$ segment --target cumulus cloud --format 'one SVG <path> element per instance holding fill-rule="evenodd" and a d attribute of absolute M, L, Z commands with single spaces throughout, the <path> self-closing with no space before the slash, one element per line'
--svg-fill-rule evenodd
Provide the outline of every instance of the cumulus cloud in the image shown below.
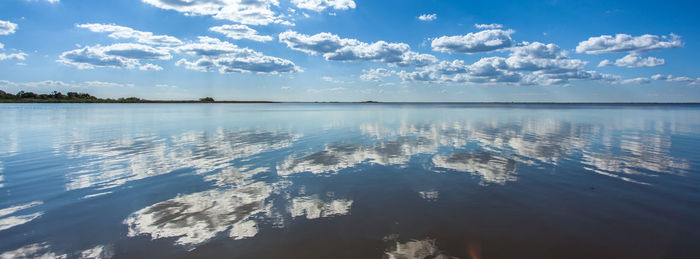
<path fill-rule="evenodd" d="M 640 77 L 638 78 L 627 79 L 619 81 L 619 84 L 647 84 L 651 82 L 650 78 Z"/>
<path fill-rule="evenodd" d="M 188 69 L 200 71 L 210 71 L 218 68 L 219 73 L 247 72 L 260 73 L 276 73 L 293 72 L 302 71 L 291 61 L 276 57 L 266 56 L 261 53 L 248 48 L 241 48 L 231 43 L 208 37 L 199 37 L 199 42 L 185 44 L 176 48 L 175 50 L 186 54 L 199 57 L 196 61 L 190 61 L 183 59 L 179 60 L 175 65 L 182 66 Z"/>
<path fill-rule="evenodd" d="M 474 24 L 474 27 L 480 29 L 499 29 L 503 27 L 503 25 L 501 24 Z"/>
<path fill-rule="evenodd" d="M 211 16 L 217 19 L 229 20 L 238 23 L 252 25 L 267 25 L 271 23 L 292 24 L 284 20 L 271 9 L 272 6 L 279 6 L 278 0 L 142 0 L 143 2 L 162 9 L 172 10 L 190 15 L 206 15 Z"/>
<path fill-rule="evenodd" d="M 9 60 L 25 60 L 27 54 L 23 52 L 20 52 L 16 53 L 9 53 L 11 54 L 4 53 L 0 53 L 0 61 Z"/>
<path fill-rule="evenodd" d="M 588 80 L 613 81 L 617 79 L 613 76 L 584 70 L 587 62 L 581 60 L 568 57 L 568 53 L 555 44 L 546 44 L 538 42 L 524 42 L 510 48 L 510 53 L 508 57 L 485 57 L 471 64 L 466 64 L 463 60 L 441 61 L 421 68 L 416 71 L 401 71 L 397 73 L 403 81 L 414 81 L 430 83 L 457 83 L 490 84 L 541 85 L 565 84 L 572 80 Z"/>
<path fill-rule="evenodd" d="M 352 9 L 356 8 L 356 3 L 352 0 L 292 0 L 291 2 L 297 6 L 298 8 L 312 10 L 318 12 L 322 11 L 328 8 L 339 10 L 345 10 Z"/>
<path fill-rule="evenodd" d="M 595 54 L 608 53 L 617 53 L 626 52 L 639 54 L 657 50 L 682 47 L 684 44 L 679 36 L 672 33 L 667 36 L 660 36 L 647 34 L 640 36 L 633 36 L 626 34 L 618 34 L 614 36 L 608 35 L 604 35 L 597 37 L 592 37 L 585 41 L 579 43 L 576 49 L 577 53 Z"/>
<path fill-rule="evenodd" d="M 660 66 L 665 64 L 665 60 L 660 58 L 650 57 L 644 58 L 638 55 L 634 54 L 629 54 L 615 61 L 616 66 L 632 68 L 641 67 L 649 67 Z"/>
<path fill-rule="evenodd" d="M 273 39 L 271 36 L 263 35 L 259 35 L 257 31 L 245 25 L 224 25 L 220 26 L 211 27 L 209 30 L 217 32 L 223 34 L 227 37 L 238 40 L 245 39 L 262 42 L 270 41 Z"/>
<path fill-rule="evenodd" d="M 390 76 L 394 73 L 396 73 L 394 71 L 390 71 L 384 68 L 375 68 L 377 69 L 363 70 L 364 74 L 362 74 L 359 78 L 365 81 L 372 81 L 379 82 L 383 81 L 383 78 L 386 77 Z"/>
<path fill-rule="evenodd" d="M 601 61 L 598 65 L 598 67 L 603 67 L 610 66 L 614 64 L 615 63 L 611 61 L 606 59 L 606 60 Z"/>
<path fill-rule="evenodd" d="M 495 29 L 493 30 L 486 30 L 474 33 L 469 33 L 465 35 L 455 36 L 442 36 L 432 40 L 431 45 L 432 49 L 435 51 L 451 53 L 459 53 L 470 54 L 482 52 L 487 52 L 507 48 L 513 46 L 513 41 L 510 35 L 515 32 L 512 30 L 505 30 Z"/>
<path fill-rule="evenodd" d="M 152 35 L 154 33 L 135 30 L 131 28 L 112 24 L 80 24 L 76 27 L 87 29 L 93 32 L 104 33 L 110 33 L 108 37 L 115 39 L 133 39 L 140 43 L 152 45 L 174 45 L 183 44 L 180 40 L 172 36 L 162 35 Z"/>
<path fill-rule="evenodd" d="M 541 73 L 550 74 L 568 72 L 582 70 L 587 63 L 581 60 L 568 58 L 566 52 L 561 50 L 560 47 L 554 44 L 545 44 L 537 42 L 529 43 L 526 42 L 512 49 L 512 54 L 505 60 L 511 70 L 537 71 Z"/>
<path fill-rule="evenodd" d="M 164 69 L 160 66 L 154 64 L 148 63 L 139 67 L 139 70 L 148 71 L 159 71 Z"/>
<path fill-rule="evenodd" d="M 239 72 L 268 73 L 280 73 L 300 71 L 293 62 L 285 59 L 258 54 L 253 56 L 243 57 L 223 57 L 215 60 L 215 64 L 219 65 L 221 68 L 220 72 L 224 73 Z"/>
<path fill-rule="evenodd" d="M 16 30 L 18 26 L 14 23 L 8 21 L 4 21 L 0 20 L 0 35 L 7 35 L 15 33 Z"/>
<path fill-rule="evenodd" d="M 92 69 L 100 67 L 122 68 L 131 69 L 136 68 L 140 66 L 139 60 L 167 60 L 172 58 L 168 50 L 151 47 L 146 45 L 130 43 L 121 43 L 108 46 L 95 45 L 97 46 L 87 46 L 79 49 L 63 52 L 59 57 L 58 62 L 67 65 L 74 66 L 80 69 Z"/>
<path fill-rule="evenodd" d="M 422 21 L 432 21 L 437 19 L 437 14 L 423 14 L 419 16 L 418 15 L 418 19 Z"/>
<path fill-rule="evenodd" d="M 683 76 L 677 77 L 678 76 L 668 75 L 656 74 L 651 77 L 651 79 L 656 80 L 671 82 L 691 83 L 689 84 L 692 85 L 696 85 L 700 84 L 700 78 L 695 79 L 688 77 Z"/>
<path fill-rule="evenodd" d="M 341 61 L 371 61 L 382 62 L 402 66 L 425 66 L 438 61 L 434 56 L 427 54 L 422 54 L 411 51 L 409 46 L 404 43 L 389 43 L 384 41 L 380 41 L 372 43 L 366 43 L 353 39 L 345 39 L 333 34 L 324 32 L 313 35 L 309 35 L 301 34 L 290 30 L 279 34 L 279 41 L 285 43 L 289 48 L 314 55 L 322 54 L 326 60 Z"/>

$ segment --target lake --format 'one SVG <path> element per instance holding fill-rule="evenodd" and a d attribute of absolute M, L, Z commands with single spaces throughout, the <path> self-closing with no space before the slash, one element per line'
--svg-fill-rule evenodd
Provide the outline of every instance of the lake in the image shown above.
<path fill-rule="evenodd" d="M 700 258 L 700 106 L 690 105 L 344 104 L 0 104 L 0 257 L 187 258 L 519 258 Z"/>

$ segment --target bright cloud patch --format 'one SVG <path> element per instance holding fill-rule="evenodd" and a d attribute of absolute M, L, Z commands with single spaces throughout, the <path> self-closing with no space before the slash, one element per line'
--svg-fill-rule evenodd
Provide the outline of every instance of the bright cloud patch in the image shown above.
<path fill-rule="evenodd" d="M 183 44 L 180 40 L 174 37 L 165 35 L 154 35 L 150 32 L 146 32 L 135 30 L 131 28 L 112 24 L 81 24 L 76 26 L 79 28 L 84 28 L 94 32 L 105 33 L 110 33 L 109 37 L 116 39 L 133 39 L 140 43 L 154 45 L 174 45 Z"/>
<path fill-rule="evenodd" d="M 308 35 L 302 34 L 292 31 L 287 31 L 279 34 L 279 41 L 285 43 L 289 48 L 315 55 L 322 54 L 326 60 L 343 61 L 372 61 L 381 62 L 403 66 L 423 66 L 431 64 L 437 60 L 434 56 L 427 54 L 421 54 L 411 51 L 409 46 L 404 43 L 390 43 L 383 41 L 368 43 L 361 42 L 355 39 L 343 39 L 336 35 L 328 33 L 321 33 L 313 35 Z"/>
<path fill-rule="evenodd" d="M 282 19 L 270 8 L 273 6 L 279 6 L 278 0 L 141 0 L 158 8 L 180 12 L 190 15 L 207 15 L 212 16 L 217 19 L 227 20 L 243 24 L 254 25 L 266 25 L 272 23 L 290 24 Z"/>
<path fill-rule="evenodd" d="M 576 49 L 577 53 L 595 54 L 620 52 L 639 53 L 645 53 L 651 51 L 665 49 L 682 47 L 684 44 L 678 35 L 672 34 L 668 36 L 659 36 L 647 34 L 640 36 L 633 36 L 626 34 L 618 34 L 614 36 L 604 35 L 597 37 L 592 37 L 585 41 L 579 43 Z"/>
<path fill-rule="evenodd" d="M 437 19 L 437 14 L 423 14 L 419 16 L 418 15 L 418 19 L 422 21 L 432 21 Z"/>
<path fill-rule="evenodd" d="M 650 57 L 644 58 L 638 55 L 634 54 L 629 54 L 615 61 L 614 63 L 616 66 L 633 68 L 640 67 L 651 67 L 660 66 L 665 64 L 665 60 L 660 58 Z M 612 64 L 613 63 L 606 60 L 600 63 L 599 66 L 603 66 Z"/>
<path fill-rule="evenodd" d="M 337 10 L 345 10 L 352 9 L 356 8 L 356 3 L 352 0 L 292 0 L 291 2 L 297 6 L 298 8 L 311 10 L 319 12 L 329 8 Z"/>
<path fill-rule="evenodd" d="M 360 76 L 360 80 L 361 79 L 365 81 L 371 81 L 380 82 L 384 80 L 382 79 L 389 76 L 394 73 L 384 68 L 375 68 L 377 69 L 372 69 L 364 71 L 365 73 Z"/>
<path fill-rule="evenodd" d="M 11 54 L 4 53 L 0 53 L 0 61 L 9 60 L 25 60 L 27 54 L 23 52 L 20 52 L 16 53 L 9 53 Z"/>
<path fill-rule="evenodd" d="M 176 65 L 183 66 L 188 69 L 200 71 L 210 71 L 218 68 L 219 73 L 245 72 L 262 73 L 273 73 L 296 72 L 301 70 L 291 61 L 275 57 L 266 56 L 259 52 L 246 48 L 241 48 L 233 44 L 216 39 L 207 37 L 199 37 L 199 42 L 186 44 L 177 48 L 176 51 L 190 55 L 199 57 L 200 58 L 192 62 L 185 59 L 179 60 Z"/>
<path fill-rule="evenodd" d="M 397 74 L 405 81 L 413 81 L 431 83 L 442 83 L 505 84 L 528 85 L 536 84 L 540 85 L 565 84 L 572 80 L 598 80 L 611 82 L 618 79 L 614 76 L 598 73 L 594 71 L 585 71 L 584 68 L 587 62 L 581 60 L 568 58 L 567 53 L 554 44 L 545 44 L 537 42 L 530 43 L 525 42 L 510 49 L 511 53 L 507 58 L 501 57 L 489 57 L 483 58 L 472 64 L 465 64 L 463 60 L 443 61 L 411 72 L 401 71 Z"/>
<path fill-rule="evenodd" d="M 17 24 L 8 21 L 4 21 L 0 20 L 0 35 L 7 35 L 12 34 L 16 31 L 17 27 Z"/>
<path fill-rule="evenodd" d="M 224 25 L 220 26 L 212 27 L 209 30 L 217 32 L 223 34 L 227 37 L 238 40 L 245 39 L 262 42 L 270 41 L 273 39 L 271 36 L 263 35 L 259 35 L 257 31 L 245 25 Z"/>
<path fill-rule="evenodd" d="M 503 27 L 503 25 L 501 24 L 474 24 L 475 27 L 479 29 L 499 29 Z"/>
<path fill-rule="evenodd" d="M 91 69 L 101 67 L 121 68 L 132 69 L 140 66 L 139 60 L 167 60 L 172 57 L 167 50 L 160 49 L 140 44 L 127 43 L 125 44 L 116 44 L 108 46 L 88 46 L 83 48 L 65 52 L 60 55 L 58 62 L 68 65 L 74 66 L 80 69 Z"/>
<path fill-rule="evenodd" d="M 465 35 L 457 36 L 444 36 L 434 39 L 431 44 L 432 49 L 435 51 L 451 53 L 460 53 L 469 54 L 483 52 L 487 52 L 507 48 L 513 45 L 513 41 L 510 35 L 515 32 L 512 30 L 504 30 L 496 29 L 494 30 L 486 30 L 475 33 L 469 33 Z"/>

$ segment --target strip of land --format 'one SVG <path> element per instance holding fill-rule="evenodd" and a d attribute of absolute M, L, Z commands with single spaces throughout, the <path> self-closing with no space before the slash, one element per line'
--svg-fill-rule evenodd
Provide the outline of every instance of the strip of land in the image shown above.
<path fill-rule="evenodd" d="M 462 104 L 485 105 L 502 105 L 506 104 L 513 105 L 700 105 L 698 102 L 675 103 L 659 102 L 389 102 L 367 101 L 348 102 L 328 101 L 305 102 L 293 101 L 281 101 L 245 100 L 241 101 L 235 100 L 226 100 L 222 101 L 207 97 L 201 98 L 197 100 L 151 100 L 134 97 L 130 97 L 114 99 L 108 98 L 98 98 L 87 93 L 71 92 L 63 93 L 56 91 L 49 94 L 38 94 L 31 92 L 20 91 L 16 94 L 11 94 L 0 90 L 0 103 L 366 103 L 389 104 Z"/>

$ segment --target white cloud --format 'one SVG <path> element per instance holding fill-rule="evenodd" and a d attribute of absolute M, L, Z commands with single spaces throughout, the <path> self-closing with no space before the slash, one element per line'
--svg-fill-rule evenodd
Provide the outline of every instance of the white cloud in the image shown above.
<path fill-rule="evenodd" d="M 125 58 L 129 59 L 146 60 L 168 60 L 172 58 L 167 49 L 156 48 L 149 46 L 140 44 L 128 43 L 118 43 L 120 44 L 115 44 L 101 48 L 102 52 L 107 55 L 116 56 Z"/>
<path fill-rule="evenodd" d="M 437 14 L 423 14 L 419 16 L 418 15 L 418 19 L 422 21 L 432 21 L 437 19 Z"/>
<path fill-rule="evenodd" d="M 292 0 L 291 2 L 297 6 L 298 8 L 312 10 L 318 12 L 322 11 L 328 8 L 331 8 L 337 10 L 345 10 L 352 9 L 356 8 L 356 3 L 352 0 Z"/>
<path fill-rule="evenodd" d="M 604 35 L 597 37 L 592 37 L 585 41 L 579 43 L 576 49 L 577 53 L 595 54 L 621 52 L 626 52 L 638 54 L 656 50 L 682 47 L 684 44 L 679 36 L 672 33 L 668 36 L 659 36 L 647 34 L 640 36 L 633 36 L 626 34 L 618 34 L 614 36 Z"/>
<path fill-rule="evenodd" d="M 616 66 L 632 68 L 641 67 L 651 67 L 660 66 L 665 64 L 665 60 L 660 58 L 650 57 L 644 58 L 638 55 L 634 54 L 629 54 L 615 61 Z"/>
<path fill-rule="evenodd" d="M 389 76 L 394 73 L 394 71 L 390 71 L 384 68 L 375 68 L 377 69 L 363 70 L 363 72 L 366 72 L 360 76 L 361 79 L 365 81 L 372 81 L 379 82 L 383 81 L 383 78 Z"/>
<path fill-rule="evenodd" d="M 154 33 L 135 30 L 131 28 L 112 24 L 80 24 L 76 27 L 88 29 L 93 32 L 104 33 L 110 33 L 109 37 L 116 39 L 133 39 L 140 43 L 152 45 L 178 45 L 183 43 L 180 40 L 172 36 L 162 35 L 152 35 Z"/>
<path fill-rule="evenodd" d="M 214 38 L 202 36 L 198 37 L 198 42 L 184 44 L 173 49 L 178 52 L 183 52 L 189 55 L 208 56 L 213 56 L 232 55 L 243 56 L 252 55 L 256 52 L 247 48 L 241 48 L 231 43 Z"/>
<path fill-rule="evenodd" d="M 372 61 L 381 62 L 403 66 L 425 66 L 438 61 L 434 56 L 427 54 L 421 54 L 411 51 L 409 46 L 404 43 L 390 43 L 383 41 L 368 43 L 361 42 L 355 39 L 345 39 L 333 34 L 324 32 L 313 35 L 307 35 L 298 33 L 290 30 L 279 34 L 279 41 L 285 43 L 289 48 L 314 55 L 322 54 L 326 60 L 341 61 Z"/>
<path fill-rule="evenodd" d="M 293 62 L 285 59 L 263 55 L 262 53 L 246 48 L 241 48 L 231 43 L 208 37 L 199 37 L 199 42 L 194 43 L 190 43 L 177 47 L 176 51 L 190 55 L 199 57 L 199 59 L 191 62 L 185 59 L 179 60 L 175 65 L 182 66 L 188 69 L 202 71 L 210 71 L 216 68 L 222 73 L 242 72 L 265 73 L 276 73 L 293 72 L 302 71 Z"/>
<path fill-rule="evenodd" d="M 598 67 L 603 67 L 610 66 L 614 64 L 615 63 L 611 61 L 606 59 L 606 60 L 601 61 L 598 65 Z"/>
<path fill-rule="evenodd" d="M 160 66 L 154 64 L 148 63 L 139 67 L 139 70 L 148 71 L 159 71 L 164 69 Z"/>
<path fill-rule="evenodd" d="M 459 53 L 470 54 L 482 52 L 487 52 L 507 48 L 513 45 L 513 41 L 510 36 L 515 31 L 511 30 L 504 30 L 497 29 L 493 30 L 486 30 L 475 33 L 469 33 L 465 35 L 455 36 L 442 36 L 432 40 L 431 46 L 434 51 L 453 53 Z"/>
<path fill-rule="evenodd" d="M 315 55 L 335 52 L 345 46 L 352 45 L 357 45 L 361 43 L 358 40 L 352 39 L 343 39 L 336 35 L 330 33 L 324 32 L 309 36 L 309 35 L 302 34 L 289 30 L 279 34 L 279 41 L 285 43 L 289 48 L 310 54 Z"/>
<path fill-rule="evenodd" d="M 627 79 L 619 81 L 620 84 L 647 84 L 651 82 L 650 78 L 640 77 L 638 78 Z"/>
<path fill-rule="evenodd" d="M 14 23 L 8 21 L 4 21 L 0 20 L 0 35 L 7 35 L 15 33 L 16 30 L 18 26 Z"/>
<path fill-rule="evenodd" d="M 537 42 L 529 43 L 526 42 L 521 45 L 513 48 L 511 56 L 505 60 L 511 70 L 537 71 L 541 73 L 549 74 L 566 72 L 582 70 L 587 63 L 587 62 L 577 59 L 569 59 L 566 52 L 561 50 L 556 44 L 545 44 Z"/>
<path fill-rule="evenodd" d="M 63 52 L 57 61 L 64 64 L 74 66 L 80 69 L 91 69 L 101 67 L 121 68 L 132 69 L 136 68 L 140 66 L 139 60 L 167 60 L 172 58 L 168 50 L 151 47 L 146 45 L 130 43 L 121 43 L 108 46 L 95 45 L 97 46 L 89 46 L 79 49 Z"/>
<path fill-rule="evenodd" d="M 273 40 L 273 37 L 266 35 L 259 35 L 257 31 L 245 25 L 224 25 L 220 26 L 212 27 L 209 30 L 221 33 L 230 38 L 238 40 L 243 39 L 247 39 L 255 41 L 264 42 Z"/>
<path fill-rule="evenodd" d="M 19 53 L 14 53 L 8 54 L 4 53 L 0 53 L 0 61 L 7 60 L 25 60 L 27 54 L 23 52 L 17 52 Z"/>
<path fill-rule="evenodd" d="M 577 59 L 568 58 L 568 53 L 555 44 L 545 44 L 537 42 L 524 42 L 508 49 L 512 52 L 508 57 L 488 57 L 482 58 L 472 64 L 465 64 L 463 60 L 443 61 L 421 68 L 416 71 L 402 71 L 397 74 L 403 81 L 414 81 L 430 83 L 460 83 L 483 84 L 505 84 L 528 85 L 536 84 L 540 85 L 565 84 L 571 80 L 590 80 L 613 81 L 615 77 L 593 71 L 584 71 L 587 62 Z"/>
<path fill-rule="evenodd" d="M 144 2 L 162 9 L 171 10 L 184 13 L 187 15 L 208 15 L 218 19 L 228 20 L 238 23 L 252 25 L 266 25 L 271 23 L 290 24 L 289 22 L 281 19 L 275 12 L 271 10 L 271 6 L 279 6 L 278 0 L 141 0 Z"/>
<path fill-rule="evenodd" d="M 300 71 L 293 62 L 285 59 L 258 54 L 260 55 L 245 57 L 223 57 L 215 60 L 215 63 L 221 67 L 220 72 L 224 73 L 239 72 L 268 73 L 276 73 L 295 72 Z"/>
<path fill-rule="evenodd" d="M 651 77 L 651 79 L 656 80 L 671 82 L 675 82 L 688 83 L 691 85 L 696 85 L 700 84 L 700 78 L 695 79 L 688 77 L 683 76 L 679 77 L 674 76 L 672 75 L 668 75 L 656 74 Z"/>
<path fill-rule="evenodd" d="M 501 24 L 474 24 L 474 27 L 480 29 L 499 29 L 503 27 L 503 25 Z"/>

